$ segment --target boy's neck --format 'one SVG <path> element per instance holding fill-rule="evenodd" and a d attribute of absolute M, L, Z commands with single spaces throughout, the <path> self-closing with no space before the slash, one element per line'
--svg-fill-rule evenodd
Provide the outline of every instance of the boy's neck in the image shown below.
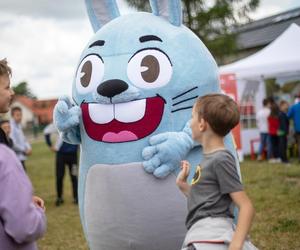
<path fill-rule="evenodd" d="M 224 138 L 214 134 L 210 133 L 203 137 L 202 143 L 203 153 L 206 154 L 212 153 L 219 150 L 225 149 L 224 140 Z"/>

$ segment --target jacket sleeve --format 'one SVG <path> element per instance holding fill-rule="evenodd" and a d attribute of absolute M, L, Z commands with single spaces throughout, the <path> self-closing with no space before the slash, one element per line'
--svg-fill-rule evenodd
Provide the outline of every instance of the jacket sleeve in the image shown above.
<path fill-rule="evenodd" d="M 32 242 L 44 235 L 46 228 L 46 218 L 43 210 L 35 206 L 32 201 L 32 187 L 30 182 L 22 167 L 12 151 L 8 150 L 6 161 L 0 159 L 0 218 L 6 233 L 18 243 Z"/>
<path fill-rule="evenodd" d="M 20 141 L 17 136 L 16 133 L 15 129 L 13 129 L 13 126 L 10 134 L 10 138 L 12 139 L 13 143 L 13 150 L 18 153 L 22 153 L 25 152 L 26 148 L 25 147 Z"/>
<path fill-rule="evenodd" d="M 293 106 L 289 108 L 287 115 L 290 120 L 293 116 L 294 111 Z"/>

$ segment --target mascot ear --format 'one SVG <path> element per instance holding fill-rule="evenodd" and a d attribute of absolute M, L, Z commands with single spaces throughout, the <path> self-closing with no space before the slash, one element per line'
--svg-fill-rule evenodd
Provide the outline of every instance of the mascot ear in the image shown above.
<path fill-rule="evenodd" d="M 108 22 L 117 17 L 120 16 L 119 10 L 115 0 L 85 0 L 87 10 L 89 18 L 93 28 L 94 32 L 96 32 L 104 25 Z"/>
<path fill-rule="evenodd" d="M 150 0 L 150 4 L 152 9 L 153 14 L 157 16 L 161 16 L 167 19 L 172 24 L 176 26 L 181 26 L 182 22 L 182 13 L 181 0 Z"/>

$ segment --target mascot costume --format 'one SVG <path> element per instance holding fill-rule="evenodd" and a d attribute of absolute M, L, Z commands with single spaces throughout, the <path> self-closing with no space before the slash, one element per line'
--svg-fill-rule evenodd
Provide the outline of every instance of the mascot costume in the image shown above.
<path fill-rule="evenodd" d="M 116 0 L 86 0 L 87 11 L 95 33 L 82 52 L 73 81 L 72 102 L 66 97 L 61 98 L 55 107 L 54 116 L 55 124 L 66 142 L 81 145 L 81 154 L 79 176 L 79 209 L 84 232 L 90 248 L 94 250 L 173 250 L 180 249 L 186 232 L 185 219 L 187 212 L 185 198 L 177 188 L 175 181 L 181 159 L 187 159 L 195 166 L 201 159 L 201 148 L 193 143 L 189 123 L 193 104 L 198 96 L 220 91 L 217 68 L 215 61 L 205 46 L 193 32 L 182 24 L 182 12 L 180 0 L 150 0 L 152 13 L 138 12 L 120 16 Z M 226 137 L 226 146 L 235 154 L 231 138 Z"/>

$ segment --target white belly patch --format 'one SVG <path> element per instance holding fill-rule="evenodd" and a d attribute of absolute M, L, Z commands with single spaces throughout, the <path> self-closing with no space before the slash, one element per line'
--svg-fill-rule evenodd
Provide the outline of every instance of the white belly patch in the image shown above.
<path fill-rule="evenodd" d="M 91 167 L 87 175 L 86 182 L 84 209 L 84 215 L 89 245 L 92 250 L 173 250 L 180 249 L 186 232 L 185 225 L 185 218 L 187 213 L 185 197 L 181 194 L 175 184 L 176 176 L 172 174 L 165 179 L 161 180 L 156 178 L 152 175 L 145 172 L 140 162 L 120 165 L 95 165 Z"/>

